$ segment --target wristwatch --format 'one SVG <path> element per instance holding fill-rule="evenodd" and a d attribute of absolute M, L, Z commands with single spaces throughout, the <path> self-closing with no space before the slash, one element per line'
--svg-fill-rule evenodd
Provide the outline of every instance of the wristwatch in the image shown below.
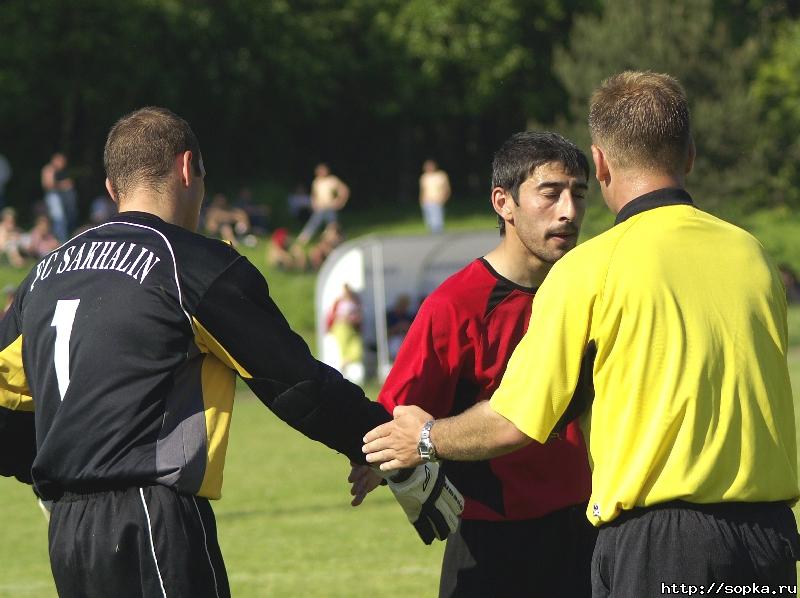
<path fill-rule="evenodd" d="M 430 433 L 431 429 L 434 424 L 434 420 L 429 420 L 424 425 L 421 431 L 418 443 L 418 451 L 422 460 L 426 462 L 433 462 L 438 461 L 438 458 L 435 447 L 430 437 Z"/>

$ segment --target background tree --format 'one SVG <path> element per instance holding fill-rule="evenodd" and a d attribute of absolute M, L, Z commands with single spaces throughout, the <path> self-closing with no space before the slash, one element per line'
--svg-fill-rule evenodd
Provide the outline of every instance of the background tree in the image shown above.
<path fill-rule="evenodd" d="M 0 22 L 0 150 L 11 159 L 15 172 L 10 195 L 22 208 L 39 195 L 38 170 L 56 148 L 69 153 L 84 199 L 102 188 L 101 152 L 105 133 L 114 120 L 134 107 L 160 103 L 185 116 L 195 127 L 203 145 L 213 184 L 231 187 L 252 179 L 287 186 L 309 178 L 314 162 L 327 159 L 352 185 L 354 203 L 414 198 L 421 160 L 432 154 L 450 171 L 457 192 L 485 188 L 490 153 L 507 134 L 523 127 L 528 117 L 550 120 L 564 107 L 567 96 L 550 69 L 551 48 L 566 37 L 573 14 L 596 5 L 596 0 L 502 0 L 482 5 L 466 0 L 445 0 L 435 3 L 418 0 L 308 0 L 264 2 L 260 0 L 130 0 L 121 3 L 96 0 L 4 0 Z"/>
<path fill-rule="evenodd" d="M 589 142 L 585 119 L 592 89 L 611 74 L 627 69 L 667 72 L 677 77 L 685 87 L 691 104 L 694 135 L 698 153 L 694 174 L 689 178 L 689 186 L 701 204 L 722 211 L 749 209 L 763 198 L 750 193 L 764 181 L 763 157 L 757 150 L 757 141 L 761 133 L 757 116 L 757 105 L 748 89 L 762 48 L 759 42 L 760 21 L 756 19 L 749 30 L 731 28 L 728 10 L 711 0 L 605 0 L 601 15 L 584 15 L 577 18 L 570 34 L 567 48 L 556 52 L 554 69 L 570 96 L 570 121 L 558 121 L 587 147 Z"/>
<path fill-rule="evenodd" d="M 5 0 L 0 11 L 0 149 L 9 158 L 16 172 L 8 194 L 21 209 L 40 196 L 38 170 L 55 149 L 68 152 L 85 201 L 102 189 L 101 151 L 108 126 L 123 113 L 147 104 L 167 105 L 191 121 L 203 144 L 212 187 L 233 190 L 245 181 L 282 190 L 309 179 L 314 163 L 325 159 L 353 187 L 353 207 L 370 202 L 413 201 L 421 161 L 433 156 L 450 172 L 456 196 L 481 194 L 487 183 L 491 152 L 512 132 L 530 126 L 555 128 L 588 145 L 585 118 L 589 93 L 605 77 L 624 68 L 651 69 L 675 74 L 689 91 L 699 155 L 691 186 L 700 202 L 718 209 L 744 211 L 773 204 L 799 205 L 797 104 L 798 0 L 496 0 L 488 4 L 465 0 L 274 0 L 129 0 L 121 3 L 102 0 Z"/>
<path fill-rule="evenodd" d="M 768 166 L 767 195 L 766 201 L 794 208 L 800 207 L 800 77 L 800 22 L 794 21 L 784 23 L 777 34 L 770 54 L 758 70 L 753 86 L 753 91 L 763 117 L 761 134 L 758 139 L 757 146 Z"/>

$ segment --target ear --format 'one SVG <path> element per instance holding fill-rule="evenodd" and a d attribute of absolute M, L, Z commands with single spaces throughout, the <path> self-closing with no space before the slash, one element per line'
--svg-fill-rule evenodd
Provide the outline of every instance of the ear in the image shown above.
<path fill-rule="evenodd" d="M 492 205 L 496 213 L 507 222 L 511 222 L 513 219 L 513 215 L 512 206 L 515 202 L 508 191 L 501 187 L 493 187 L 491 194 L 491 199 Z"/>
<path fill-rule="evenodd" d="M 688 175 L 692 170 L 693 166 L 696 156 L 696 147 L 693 138 L 690 138 L 689 150 L 685 170 L 685 174 Z"/>
<path fill-rule="evenodd" d="M 115 204 L 119 205 L 119 200 L 115 193 L 112 185 L 109 179 L 107 177 L 105 180 L 105 187 L 108 193 L 112 200 Z"/>
<path fill-rule="evenodd" d="M 602 149 L 593 144 L 591 147 L 592 156 L 595 167 L 595 176 L 598 182 L 607 184 L 610 177 L 608 162 Z"/>
<path fill-rule="evenodd" d="M 190 185 L 195 175 L 193 168 L 194 154 L 188 150 L 176 156 L 176 166 L 180 171 L 180 182 L 182 187 L 188 188 Z"/>

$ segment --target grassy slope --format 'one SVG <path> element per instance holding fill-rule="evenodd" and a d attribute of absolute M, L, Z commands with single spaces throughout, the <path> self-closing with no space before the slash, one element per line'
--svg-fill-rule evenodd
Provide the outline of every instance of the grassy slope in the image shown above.
<path fill-rule="evenodd" d="M 345 479 L 348 469 L 346 462 L 323 447 L 310 443 L 280 423 L 257 401 L 244 392 L 234 414 L 223 500 L 216 503 L 220 538 L 235 597 L 308 595 L 337 597 L 435 595 L 442 546 L 423 547 L 386 491 L 373 494 L 359 510 L 350 508 Z M 3 540 L 0 544 L 0 597 L 55 597 L 47 559 L 46 528 L 29 488 L 0 477 Z M 314 338 L 312 304 L 314 277 L 266 271 L 273 296 L 294 327 L 308 339 Z M 351 236 L 371 232 L 422 232 L 418 216 L 402 206 L 390 206 L 376 215 L 347 214 L 345 221 Z M 762 218 L 757 226 L 769 232 L 765 245 L 791 247 L 794 230 Z M 484 215 L 459 215 L 455 209 L 448 222 L 451 228 L 470 229 L 491 227 L 493 219 Z M 800 346 L 794 347 L 789 359 L 796 399 L 800 400 Z M 600 210 L 593 210 L 586 230 L 591 234 L 603 229 L 611 220 Z M 789 312 L 793 344 L 800 345 L 800 307 Z M 19 281 L 25 273 L 0 266 L 0 285 Z M 263 268 L 263 244 L 244 252 Z"/>

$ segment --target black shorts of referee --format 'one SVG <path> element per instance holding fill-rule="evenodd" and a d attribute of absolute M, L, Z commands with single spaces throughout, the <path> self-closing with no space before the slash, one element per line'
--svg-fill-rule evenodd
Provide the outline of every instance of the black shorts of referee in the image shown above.
<path fill-rule="evenodd" d="M 224 564 L 217 540 L 215 519 L 207 499 L 181 494 L 165 486 L 149 486 L 80 494 L 66 493 L 52 505 L 49 530 L 49 549 L 52 570 L 59 598 L 230 598 L 230 592 Z"/>
<path fill-rule="evenodd" d="M 786 503 L 720 503 L 703 505 L 677 501 L 625 511 L 616 519 L 600 527 L 592 564 L 592 598 L 633 598 L 696 595 L 722 587 L 767 586 L 777 594 L 780 586 L 797 586 L 796 562 L 800 556 L 800 540 L 792 511 Z"/>
<path fill-rule="evenodd" d="M 475 520 L 462 520 L 456 532 L 448 537 L 443 560 L 439 594 L 439 598 L 458 598 L 555 597 L 587 598 L 591 595 L 590 568 L 597 530 L 586 519 L 586 504 L 565 508 L 536 519 L 498 522 Z"/>

